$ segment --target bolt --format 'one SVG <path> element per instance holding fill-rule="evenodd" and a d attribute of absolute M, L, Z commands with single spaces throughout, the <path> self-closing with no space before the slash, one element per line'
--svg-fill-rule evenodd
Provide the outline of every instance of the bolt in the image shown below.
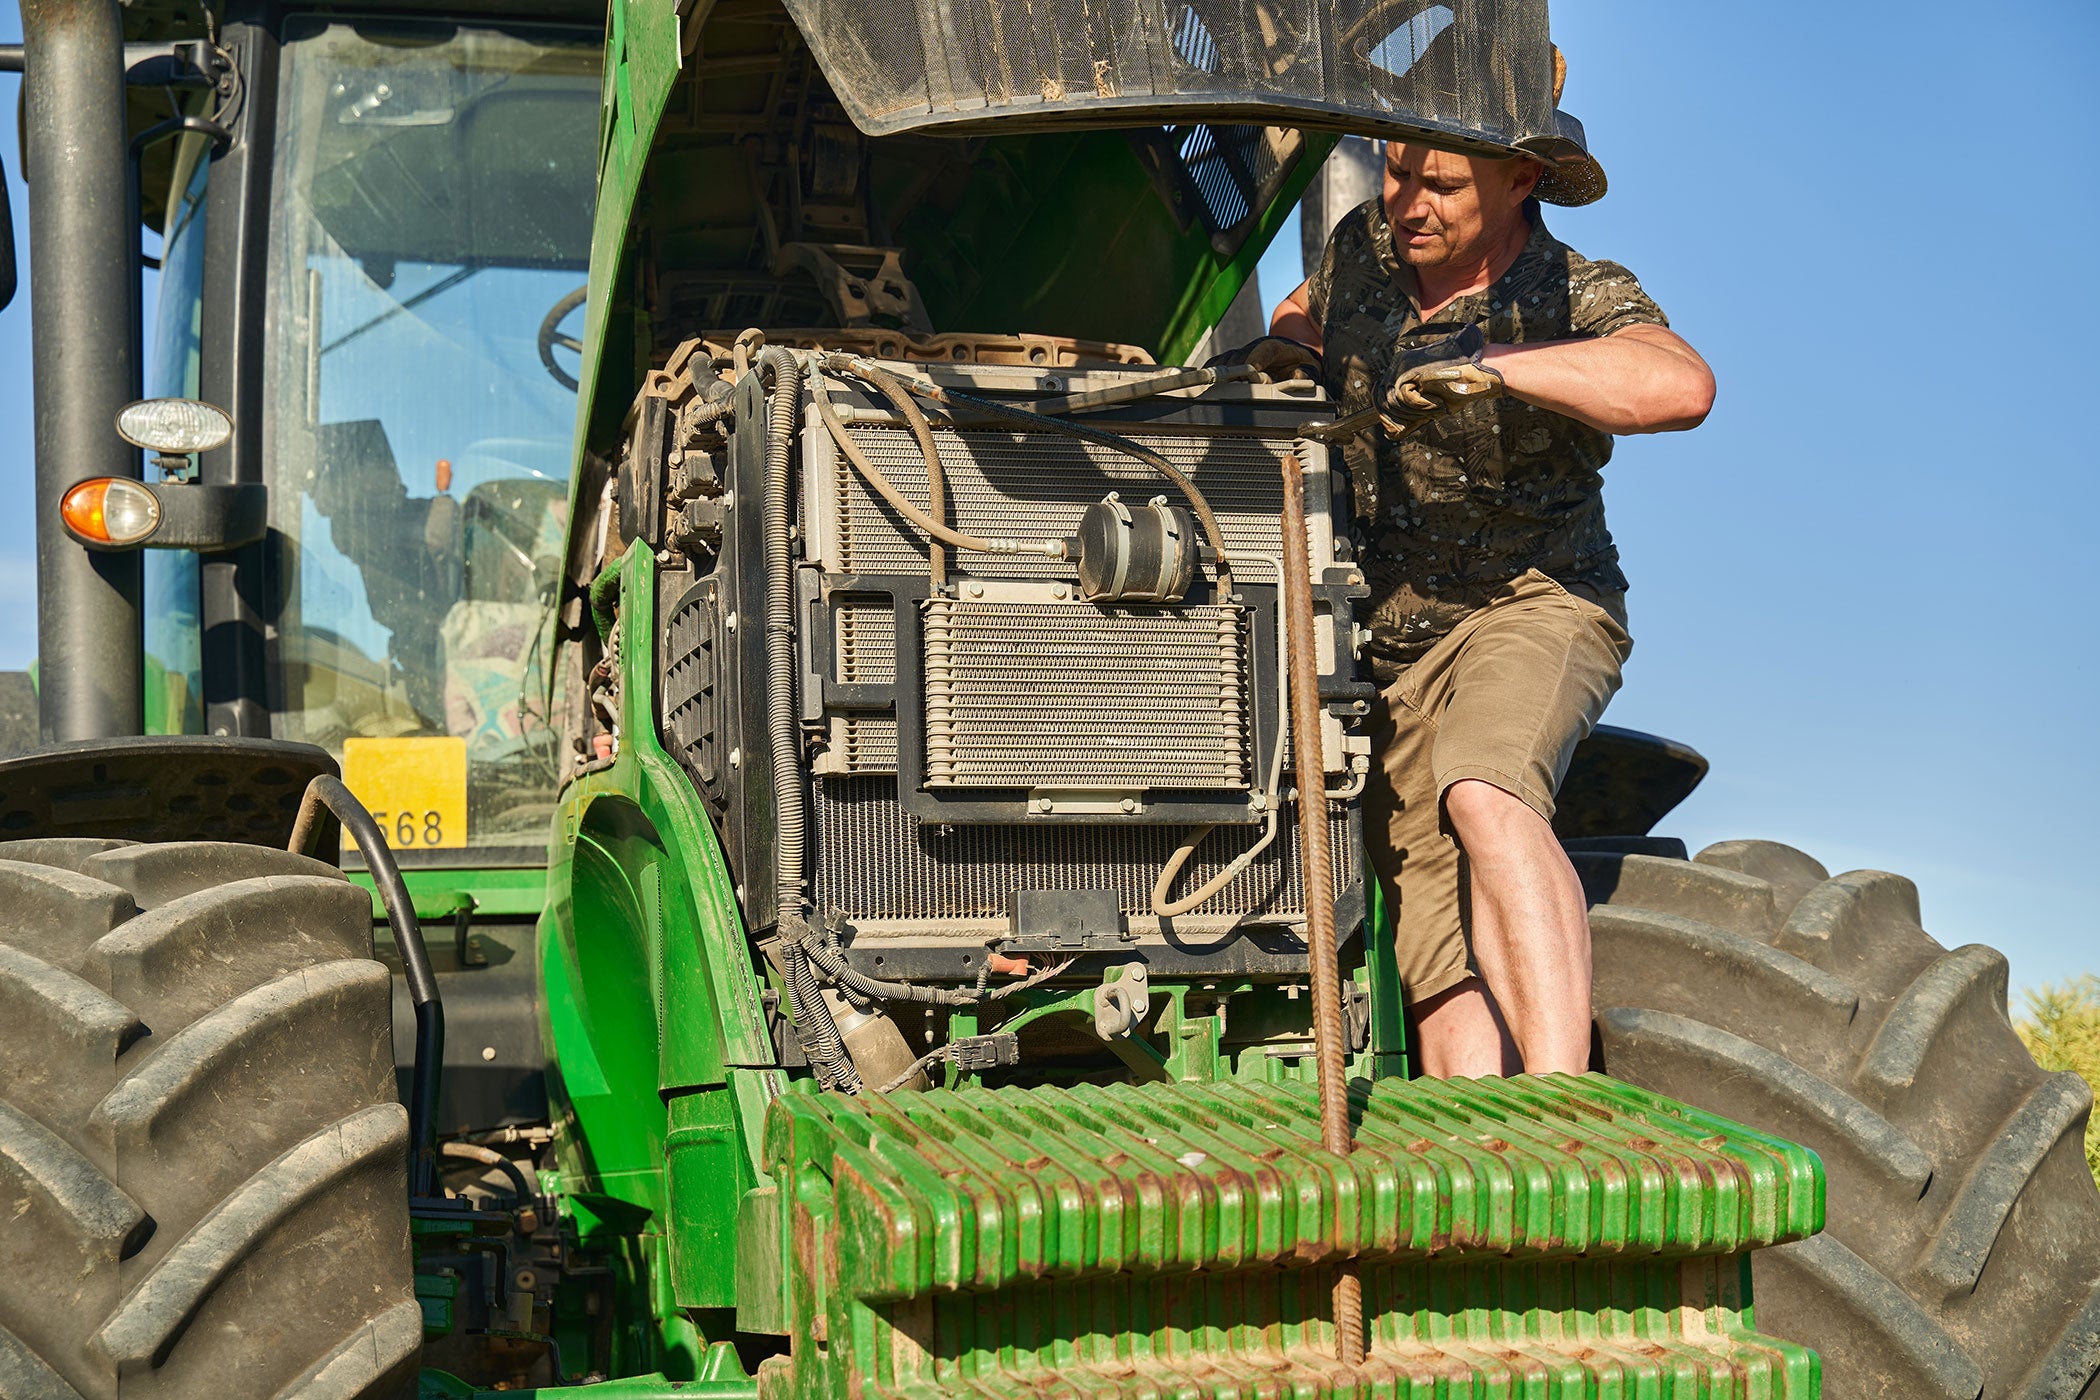
<path fill-rule="evenodd" d="M 1131 813 L 1136 811 L 1138 806 L 1137 802 L 1134 798 L 1126 797 L 1121 800 L 1120 805 L 1121 810 L 1126 813 Z"/>
<path fill-rule="evenodd" d="M 685 452 L 681 449 L 673 449 L 668 456 L 668 463 L 674 467 L 682 465 L 685 459 Z"/>
<path fill-rule="evenodd" d="M 1051 589 L 1051 595 L 1054 599 L 1061 600 L 1067 598 L 1067 589 L 1065 585 L 1061 584 L 1054 584 Z"/>
<path fill-rule="evenodd" d="M 724 617 L 724 623 L 725 629 L 732 632 L 736 630 L 737 624 L 737 614 L 733 610 L 726 613 Z"/>
<path fill-rule="evenodd" d="M 1052 799 L 1046 797 L 1037 799 L 1036 806 L 1039 812 L 1047 813 L 1054 810 L 1054 803 Z"/>
<path fill-rule="evenodd" d="M 967 597 L 974 598 L 982 598 L 984 591 L 982 584 L 973 582 L 967 585 L 965 591 Z"/>
<path fill-rule="evenodd" d="M 1348 576 L 1348 582 L 1353 585 L 1360 585 L 1364 582 L 1364 578 L 1362 574 L 1357 572 L 1351 572 Z"/>
<path fill-rule="evenodd" d="M 520 1291 L 529 1292 L 533 1291 L 536 1287 L 538 1280 L 535 1272 L 529 1269 L 520 1269 L 515 1276 L 516 1286 Z"/>
<path fill-rule="evenodd" d="M 484 1062 L 490 1062 L 496 1059 L 497 1055 L 496 1049 L 492 1046 L 486 1046 L 481 1049 L 480 1056 Z"/>
<path fill-rule="evenodd" d="M 735 768 L 740 766 L 740 748 L 733 748 L 730 752 L 728 761 L 731 767 Z"/>

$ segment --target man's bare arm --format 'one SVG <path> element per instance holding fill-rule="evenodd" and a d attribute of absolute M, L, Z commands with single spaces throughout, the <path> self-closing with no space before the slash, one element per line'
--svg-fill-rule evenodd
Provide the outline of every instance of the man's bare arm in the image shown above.
<path fill-rule="evenodd" d="M 1607 337 L 1487 346 L 1481 363 L 1501 374 L 1508 394 L 1616 435 L 1680 431 L 1697 427 L 1712 409 L 1716 384 L 1710 367 L 1685 340 L 1663 327 L 1640 323 Z M 1281 327 L 1292 306 L 1288 300 L 1277 312 L 1275 334 L 1292 335 Z"/>
<path fill-rule="evenodd" d="M 1309 283 L 1303 283 L 1279 304 L 1272 317 L 1270 334 L 1299 342 L 1316 351 L 1324 351 L 1323 339 L 1319 325 L 1310 314 L 1308 296 Z"/>

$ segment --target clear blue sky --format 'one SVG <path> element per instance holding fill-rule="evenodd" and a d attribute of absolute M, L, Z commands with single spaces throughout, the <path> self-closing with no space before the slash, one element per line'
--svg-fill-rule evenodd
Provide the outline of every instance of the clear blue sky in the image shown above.
<path fill-rule="evenodd" d="M 2028 4 L 1880 3 L 1801 7 L 1561 0 L 1554 27 L 1572 68 L 1565 104 L 1585 121 L 1614 186 L 1600 206 L 1553 215 L 1553 228 L 1585 253 L 1627 263 L 1717 368 L 1722 397 L 1696 434 L 1622 442 L 1606 495 L 1629 575 L 1636 651 L 1609 720 L 1690 741 L 1714 762 L 1708 782 L 1664 827 L 1693 843 L 1756 835 L 1801 845 L 1833 868 L 1896 869 L 1920 882 L 1926 925 L 1948 946 L 1987 941 L 2008 952 L 2016 989 L 2100 968 L 2100 858 L 2095 855 L 2095 532 L 2100 530 L 2100 426 L 2092 412 L 2100 286 L 2089 270 L 2096 206 L 2092 152 L 2100 148 L 2100 7 L 2089 0 L 2031 0 Z M 0 669 L 26 666 L 34 650 L 27 297 L 0 315 L 0 590 Z M 24 206 L 14 136 L 16 78 L 0 78 L 0 141 L 19 230 Z M 1295 228 L 1263 264 L 1272 301 L 1297 281 Z"/>

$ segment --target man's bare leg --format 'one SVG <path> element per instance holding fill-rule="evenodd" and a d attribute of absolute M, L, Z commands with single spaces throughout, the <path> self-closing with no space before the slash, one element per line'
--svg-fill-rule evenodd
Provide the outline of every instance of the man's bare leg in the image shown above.
<path fill-rule="evenodd" d="M 1529 1073 L 1584 1072 L 1589 1062 L 1591 1014 L 1591 949 L 1587 907 L 1580 881 L 1549 824 L 1522 800 L 1486 782 L 1463 778 L 1447 790 L 1443 806 L 1469 866 L 1473 953 Z"/>
<path fill-rule="evenodd" d="M 1411 1008 L 1417 1032 L 1415 1042 L 1422 1074 L 1434 1078 L 1472 1078 L 1497 1077 L 1520 1072 L 1522 1066 L 1513 1041 L 1485 985 L 1476 977 L 1471 977 Z"/>

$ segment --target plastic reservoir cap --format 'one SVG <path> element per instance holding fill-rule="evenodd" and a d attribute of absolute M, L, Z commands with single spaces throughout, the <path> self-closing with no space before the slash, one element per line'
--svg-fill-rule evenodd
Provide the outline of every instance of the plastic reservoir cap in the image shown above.
<path fill-rule="evenodd" d="M 179 398 L 160 398 L 137 401 L 121 409 L 116 420 L 117 432 L 127 443 L 165 455 L 183 455 L 213 450 L 227 443 L 235 427 L 229 414 L 209 403 Z"/>
<path fill-rule="evenodd" d="M 87 544 L 120 547 L 136 545 L 150 536 L 161 524 L 161 506 L 155 494 L 141 483 L 127 478 L 102 477 L 80 482 L 68 490 L 61 502 L 61 519 L 70 532 Z"/>

